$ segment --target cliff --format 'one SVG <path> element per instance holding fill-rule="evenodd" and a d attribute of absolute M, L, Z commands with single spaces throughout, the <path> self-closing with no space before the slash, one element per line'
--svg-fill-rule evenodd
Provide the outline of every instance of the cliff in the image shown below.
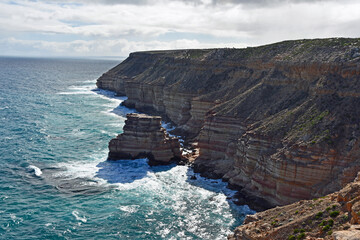
<path fill-rule="evenodd" d="M 97 86 L 129 97 L 123 104 L 146 113 L 159 115 L 178 126 L 176 131 L 186 137 L 189 141 L 198 142 L 200 156 L 194 162 L 195 169 L 210 177 L 223 178 L 246 194 L 264 198 L 272 205 L 282 205 L 292 203 L 298 200 L 319 197 L 338 190 L 353 180 L 360 169 L 360 151 L 359 147 L 360 125 L 360 39 L 349 39 L 336 38 L 324 39 L 287 41 L 259 47 L 240 49 L 219 49 L 156 51 L 132 53 L 126 60 L 100 77 L 97 82 Z"/>
<path fill-rule="evenodd" d="M 343 240 L 356 240 L 360 239 L 360 205 L 360 173 L 355 181 L 349 184 L 339 191 L 322 197 L 311 200 L 302 200 L 293 204 L 281 207 L 277 207 L 266 211 L 257 213 L 246 217 L 243 225 L 235 229 L 234 233 L 227 237 L 230 240 L 238 240 L 277 239 L 309 239 L 318 240 L 322 239 Z"/>
<path fill-rule="evenodd" d="M 180 160 L 182 157 L 180 150 L 180 144 L 177 138 L 171 137 L 166 133 L 165 129 L 161 127 L 161 117 L 157 116 L 150 116 L 143 114 L 130 113 L 132 114 L 127 114 L 127 118 L 122 134 L 120 134 L 109 142 L 109 160 L 130 159 L 142 158 L 147 157 L 150 165 L 167 164 L 174 160 Z"/>

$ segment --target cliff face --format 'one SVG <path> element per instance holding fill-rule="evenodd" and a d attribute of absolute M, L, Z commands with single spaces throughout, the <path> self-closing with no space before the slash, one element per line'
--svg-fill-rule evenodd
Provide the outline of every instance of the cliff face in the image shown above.
<path fill-rule="evenodd" d="M 165 164 L 169 163 L 173 160 L 180 160 L 182 156 L 180 150 L 180 144 L 177 138 L 170 137 L 166 132 L 164 128 L 161 127 L 161 117 L 157 116 L 150 116 L 143 114 L 131 113 L 133 114 L 127 114 L 127 120 L 125 121 L 125 125 L 123 129 L 124 132 L 109 142 L 109 160 L 128 159 L 133 159 L 147 157 L 150 165 Z"/>
<path fill-rule="evenodd" d="M 244 225 L 240 226 L 235 229 L 234 233 L 228 236 L 229 240 L 283 239 L 308 239 L 319 240 L 323 239 L 342 240 L 355 240 L 360 238 L 360 181 L 360 172 L 356 180 L 339 191 L 317 199 L 309 200 L 304 200 L 288 205 L 271 209 L 251 215 L 247 216 L 244 221 Z"/>
<path fill-rule="evenodd" d="M 114 91 L 129 98 L 124 104 L 147 113 L 160 115 L 176 125 L 178 131 L 188 138 L 198 142 L 200 155 L 194 164 L 196 169 L 211 177 L 223 178 L 249 194 L 265 198 L 274 205 L 290 203 L 300 199 L 307 199 L 320 196 L 338 190 L 353 179 L 360 168 L 360 151 L 359 147 L 360 125 L 360 39 L 319 39 L 309 40 L 288 41 L 254 48 L 235 49 L 183 50 L 133 53 L 123 62 L 100 77 L 97 82 L 98 87 Z"/>

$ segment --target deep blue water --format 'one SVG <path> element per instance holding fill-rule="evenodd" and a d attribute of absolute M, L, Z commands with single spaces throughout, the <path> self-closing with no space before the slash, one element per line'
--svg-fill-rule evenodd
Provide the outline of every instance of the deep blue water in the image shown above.
<path fill-rule="evenodd" d="M 226 198 L 234 192 L 227 189 L 224 183 L 199 177 L 195 181 L 188 178 L 194 173 L 186 166 L 164 166 L 151 168 L 146 164 L 146 159 L 111 162 L 106 161 L 108 141 L 122 131 L 125 114 L 133 110 L 118 106 L 123 99 L 114 97 L 113 93 L 96 89 L 95 81 L 101 74 L 117 64 L 117 61 L 54 59 L 9 58 L 2 57 L 0 63 L 0 239 L 225 239 L 227 234 L 243 220 L 244 215 L 250 211 L 247 207 L 237 206 Z"/>

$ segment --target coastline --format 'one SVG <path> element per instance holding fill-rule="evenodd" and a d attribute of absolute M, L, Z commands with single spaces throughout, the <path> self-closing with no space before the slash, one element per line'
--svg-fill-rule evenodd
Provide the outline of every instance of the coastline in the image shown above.
<path fill-rule="evenodd" d="M 220 178 L 254 202 L 261 202 L 265 198 L 268 207 L 287 205 L 301 200 L 321 197 L 339 190 L 354 180 L 360 170 L 359 125 L 360 109 L 352 107 L 360 104 L 360 90 L 357 83 L 360 77 L 359 39 L 332 38 L 324 39 L 286 41 L 258 47 L 243 49 L 223 49 L 160 51 L 139 52 L 131 54 L 125 61 L 102 75 L 97 81 L 97 86 L 128 97 L 123 105 L 151 115 L 159 115 L 176 126 L 175 132 L 199 148 L 199 157 L 193 162 L 194 170 L 209 178 Z"/>
<path fill-rule="evenodd" d="M 186 165 L 192 169 L 193 169 L 194 173 L 199 173 L 203 177 L 210 179 L 221 179 L 221 177 L 217 177 L 213 175 L 209 175 L 209 171 L 198 169 L 194 165 L 194 161 L 198 155 L 197 153 L 194 157 L 192 153 L 187 156 L 186 152 L 193 153 L 193 151 L 196 151 L 196 143 L 189 141 L 185 140 L 186 136 L 182 136 L 180 131 L 174 126 L 170 128 L 164 128 L 167 134 L 173 137 L 178 138 L 181 143 L 181 149 L 183 156 L 177 160 L 172 160 L 169 158 L 170 161 L 165 163 L 149 159 L 148 165 L 152 166 L 173 164 L 174 163 L 178 165 Z M 229 199 L 239 206 L 246 205 L 251 209 L 257 212 L 266 210 L 272 207 L 265 199 L 250 195 L 247 193 L 242 191 L 243 189 L 238 186 L 234 186 L 228 183 L 227 182 L 227 187 L 231 190 L 235 190 L 236 192 L 233 197 L 233 199 Z M 107 160 L 114 161 L 125 159 L 136 159 L 141 158 L 145 156 L 144 154 L 137 156 L 136 155 L 132 156 L 127 153 L 123 153 L 124 156 L 120 157 L 117 157 L 109 152 L 109 156 Z M 120 105 L 125 107 L 129 109 L 129 112 L 136 112 L 135 109 L 128 106 L 124 106 L 123 101 Z M 169 122 L 162 121 L 161 126 L 164 127 L 167 125 L 173 125 Z M 151 116 L 158 118 L 156 114 L 148 114 Z M 145 129 L 139 130 L 144 131 L 148 131 Z M 137 112 L 140 115 L 144 115 L 139 112 Z M 142 148 L 140 152 L 144 152 Z M 120 97 L 126 97 L 125 95 Z M 195 144 L 195 147 L 192 146 Z"/>

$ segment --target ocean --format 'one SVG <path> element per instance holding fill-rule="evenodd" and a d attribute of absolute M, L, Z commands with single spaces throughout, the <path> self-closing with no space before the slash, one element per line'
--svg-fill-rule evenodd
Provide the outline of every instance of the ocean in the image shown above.
<path fill-rule="evenodd" d="M 0 57 L 0 235 L 0 239 L 224 239 L 234 228 L 242 223 L 245 215 L 254 212 L 246 206 L 236 206 L 229 198 L 235 193 L 219 180 L 205 179 L 194 173 L 189 167 L 176 165 L 149 167 L 145 159 L 114 161 L 106 161 L 108 151 L 107 146 L 110 139 L 121 133 L 126 114 L 135 110 L 119 106 L 125 97 L 116 97 L 114 93 L 96 88 L 96 78 L 120 62 L 107 60 L 63 59 Z M 189 179 L 194 175 L 198 176 L 196 180 Z"/>

